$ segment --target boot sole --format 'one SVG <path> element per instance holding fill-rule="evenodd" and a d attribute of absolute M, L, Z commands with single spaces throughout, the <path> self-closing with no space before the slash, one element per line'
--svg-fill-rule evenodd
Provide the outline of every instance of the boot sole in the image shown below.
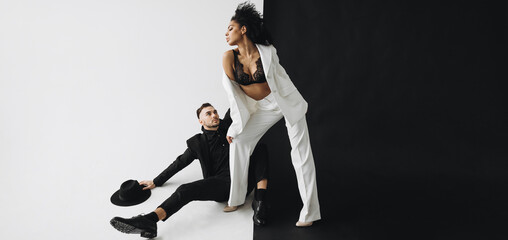
<path fill-rule="evenodd" d="M 122 222 L 115 219 L 111 219 L 110 223 L 114 228 L 123 233 L 132 234 L 139 234 L 142 236 L 140 237 L 149 238 L 154 238 L 158 235 L 156 233 L 148 232 L 137 228 L 133 226 Z"/>

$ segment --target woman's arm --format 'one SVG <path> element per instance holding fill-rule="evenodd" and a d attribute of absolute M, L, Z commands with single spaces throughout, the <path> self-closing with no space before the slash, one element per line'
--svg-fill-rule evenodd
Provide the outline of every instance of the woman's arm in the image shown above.
<path fill-rule="evenodd" d="M 232 50 L 227 50 L 223 55 L 223 59 L 222 64 L 223 62 L 223 67 L 224 71 L 230 80 L 234 80 L 234 70 L 233 66 L 234 62 L 234 56 Z"/>
<path fill-rule="evenodd" d="M 223 54 L 223 68 L 225 73 L 230 80 L 236 79 L 234 77 L 234 71 L 233 67 L 234 61 L 234 55 L 232 51 L 230 49 Z M 233 137 L 229 136 L 226 136 L 227 141 L 230 143 L 232 143 Z M 229 114 L 229 109 L 228 112 Z"/>

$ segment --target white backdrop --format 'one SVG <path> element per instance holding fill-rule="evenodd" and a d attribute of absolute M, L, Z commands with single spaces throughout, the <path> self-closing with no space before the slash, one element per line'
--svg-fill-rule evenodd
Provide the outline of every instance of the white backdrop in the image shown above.
<path fill-rule="evenodd" d="M 0 193 L 0 239 L 15 237 L 19 239 L 111 239 L 126 238 L 139 239 L 139 236 L 123 235 L 109 226 L 108 220 L 116 215 L 127 217 L 151 211 L 180 184 L 202 178 L 198 161 L 174 177 L 169 185 L 152 191 L 152 198 L 137 207 L 123 208 L 112 205 L 108 199 L 125 179 L 152 179 L 185 150 L 185 140 L 201 130 L 194 111 L 202 102 L 211 102 L 223 115 L 228 106 L 221 82 L 222 70 L 221 63 L 222 53 L 231 47 L 226 44 L 224 33 L 238 3 L 243 1 L 233 0 L 210 1 L 136 0 L 91 0 L 83 1 L 61 0 L 0 0 L 0 181 L 4 184 Z M 227 215 L 221 212 L 223 205 L 212 202 L 192 204 L 164 223 L 159 223 L 159 239 L 219 239 L 252 239 L 252 223 L 249 209 L 244 207 L 241 211 Z M 262 0 L 255 0 L 258 10 L 262 10 Z"/>

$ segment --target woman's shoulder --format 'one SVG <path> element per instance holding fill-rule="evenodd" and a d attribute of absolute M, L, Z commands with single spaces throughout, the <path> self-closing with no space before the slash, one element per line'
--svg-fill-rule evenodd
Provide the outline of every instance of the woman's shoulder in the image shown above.
<path fill-rule="evenodd" d="M 224 52 L 223 57 L 222 63 L 224 72 L 225 72 L 229 79 L 235 79 L 233 78 L 234 66 L 234 55 L 233 51 L 235 50 L 228 50 Z"/>
<path fill-rule="evenodd" d="M 231 49 L 224 52 L 223 57 L 223 62 L 228 62 L 232 63 L 234 60 L 234 52 L 232 51 L 238 51 L 237 48 L 235 49 Z"/>
<path fill-rule="evenodd" d="M 238 48 L 234 48 L 236 49 L 230 49 L 224 52 L 223 56 L 233 56 L 234 52 L 238 53 Z"/>

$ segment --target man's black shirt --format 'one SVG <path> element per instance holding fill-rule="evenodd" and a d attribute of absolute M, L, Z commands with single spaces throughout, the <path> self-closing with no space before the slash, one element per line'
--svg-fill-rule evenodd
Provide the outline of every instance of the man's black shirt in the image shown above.
<path fill-rule="evenodd" d="M 228 176 L 228 178 L 230 174 L 229 169 L 229 144 L 227 141 L 226 137 L 223 133 L 222 129 L 215 131 L 203 129 L 202 129 L 204 133 L 207 139 L 208 146 L 208 150 L 210 154 L 211 163 L 208 170 L 211 176 Z"/>

